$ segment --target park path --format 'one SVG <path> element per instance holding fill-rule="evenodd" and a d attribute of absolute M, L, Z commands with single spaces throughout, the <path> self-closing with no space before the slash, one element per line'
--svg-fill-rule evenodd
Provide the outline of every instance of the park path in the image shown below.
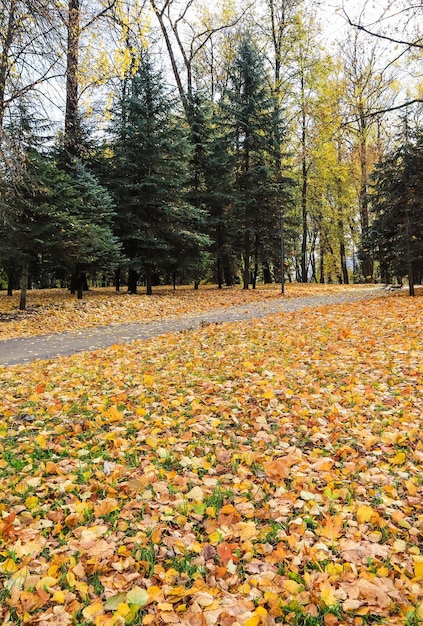
<path fill-rule="evenodd" d="M 105 348 L 115 344 L 124 344 L 139 340 L 146 340 L 167 333 L 174 333 L 197 328 L 203 324 L 214 323 L 237 322 L 283 312 L 287 313 L 306 308 L 312 308 L 324 305 L 333 305 L 389 295 L 387 291 L 380 287 L 369 286 L 356 291 L 301 298 L 279 298 L 261 302 L 208 311 L 191 316 L 184 316 L 153 321 L 105 326 L 77 331 L 21 338 L 16 338 L 0 341 L 0 365 L 13 365 L 25 363 L 40 359 L 46 359 Z"/>

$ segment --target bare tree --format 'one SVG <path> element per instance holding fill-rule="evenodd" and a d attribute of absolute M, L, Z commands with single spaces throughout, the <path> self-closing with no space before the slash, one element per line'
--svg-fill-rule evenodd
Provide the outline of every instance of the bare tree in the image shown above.
<path fill-rule="evenodd" d="M 0 0 L 0 128 L 3 124 L 6 110 L 30 91 L 36 90 L 43 84 L 60 75 L 60 61 L 52 43 L 55 31 L 53 2 L 49 0 Z"/>
<path fill-rule="evenodd" d="M 196 18 L 196 10 L 199 4 L 194 0 L 187 0 L 183 3 L 176 0 L 164 0 L 161 4 L 156 0 L 150 0 L 150 4 L 159 24 L 169 57 L 180 98 L 188 121 L 191 119 L 191 107 L 193 99 L 195 76 L 194 78 L 195 64 L 201 54 L 208 45 L 212 45 L 212 40 L 221 32 L 228 31 L 238 25 L 249 9 L 254 4 L 255 0 L 251 0 L 245 8 L 237 10 L 228 18 L 216 16 L 205 23 L 197 23 Z"/>

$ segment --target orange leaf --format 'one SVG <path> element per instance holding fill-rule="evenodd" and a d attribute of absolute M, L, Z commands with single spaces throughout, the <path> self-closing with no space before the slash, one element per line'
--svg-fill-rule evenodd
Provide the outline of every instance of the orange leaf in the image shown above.
<path fill-rule="evenodd" d="M 317 534 L 328 539 L 332 540 L 337 538 L 340 536 L 343 526 L 344 521 L 341 515 L 335 515 L 337 516 L 326 517 L 326 522 L 324 526 L 317 531 Z"/>

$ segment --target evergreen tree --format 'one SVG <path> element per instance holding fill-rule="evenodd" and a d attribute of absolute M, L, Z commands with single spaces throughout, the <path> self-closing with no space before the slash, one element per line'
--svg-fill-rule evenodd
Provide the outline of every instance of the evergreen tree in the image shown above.
<path fill-rule="evenodd" d="M 190 135 L 193 148 L 189 169 L 190 174 L 189 183 L 189 202 L 201 209 L 207 214 L 207 233 L 211 240 L 210 249 L 210 258 L 214 275 L 220 289 L 224 281 L 228 285 L 233 285 L 234 277 L 231 244 L 228 219 L 228 209 L 231 205 L 233 181 L 233 173 L 231 167 L 231 148 L 229 135 L 224 132 L 223 121 L 218 108 L 211 102 L 196 94 L 191 103 L 191 112 Z"/>
<path fill-rule="evenodd" d="M 420 275 L 421 281 L 423 265 L 423 182 L 421 176 L 423 165 L 423 134 L 420 130 L 413 142 L 407 139 L 402 145 L 378 164 L 374 174 L 372 192 L 370 196 L 372 212 L 375 216 L 367 235 L 363 240 L 362 256 L 367 257 L 371 253 L 380 263 L 382 279 L 389 283 L 392 276 L 402 277 L 407 274 L 410 295 L 414 295 L 415 276 Z"/>
<path fill-rule="evenodd" d="M 140 59 L 137 73 L 124 79 L 122 86 L 122 94 L 114 124 L 113 158 L 111 158 L 110 188 L 116 199 L 117 206 L 116 231 L 121 240 L 129 265 L 128 287 L 130 292 L 136 292 L 137 280 L 140 275 L 145 279 L 148 294 L 152 293 L 152 273 L 178 270 L 182 259 L 195 265 L 201 258 L 201 250 L 207 242 L 207 238 L 201 234 L 201 224 L 204 217 L 200 207 L 195 208 L 187 202 L 187 165 L 190 154 L 190 146 L 181 119 L 174 114 L 172 100 L 165 89 L 161 75 L 155 71 L 147 55 Z"/>
<path fill-rule="evenodd" d="M 259 261 L 265 261 L 266 251 L 273 245 L 269 242 L 278 242 L 280 235 L 280 203 L 283 202 L 284 188 L 277 166 L 280 147 L 276 140 L 280 135 L 280 130 L 275 127 L 280 124 L 280 120 L 275 118 L 275 105 L 264 66 L 264 62 L 254 45 L 244 39 L 241 44 L 233 64 L 229 72 L 229 86 L 223 97 L 222 112 L 231 147 L 231 163 L 234 177 L 233 194 L 230 218 L 235 248 L 242 257 L 243 271 L 243 288 L 248 289 L 252 268 L 254 286 L 257 275 Z"/>
<path fill-rule="evenodd" d="M 3 178 L 1 235 L 4 243 L 1 255 L 4 267 L 13 267 L 21 273 L 21 310 L 26 306 L 25 298 L 29 272 L 47 268 L 57 275 L 71 274 L 78 278 L 74 288 L 78 290 L 78 297 L 82 297 L 82 272 L 94 271 L 117 261 L 118 246 L 111 229 L 112 207 L 111 198 L 92 175 L 87 172 L 81 164 L 75 163 L 72 176 L 58 167 L 54 160 L 32 148 L 26 151 L 20 173 L 12 178 Z"/>
<path fill-rule="evenodd" d="M 71 289 L 78 292 L 78 298 L 82 298 L 82 291 L 86 281 L 86 273 L 95 272 L 116 266 L 119 260 L 120 250 L 120 244 L 113 232 L 112 225 L 114 214 L 114 205 L 111 197 L 106 188 L 101 185 L 98 180 L 79 160 L 75 160 L 69 169 L 70 180 L 73 197 L 67 208 L 68 227 L 62 234 L 64 263 L 69 267 L 71 274 Z"/>

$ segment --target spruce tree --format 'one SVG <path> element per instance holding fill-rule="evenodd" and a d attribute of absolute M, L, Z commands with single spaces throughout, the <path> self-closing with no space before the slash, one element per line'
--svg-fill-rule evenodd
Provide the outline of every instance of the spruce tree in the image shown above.
<path fill-rule="evenodd" d="M 152 276 L 158 272 L 178 271 L 182 257 L 187 262 L 189 257 L 194 264 L 201 258 L 201 248 L 208 240 L 201 235 L 201 223 L 203 216 L 200 208 L 195 209 L 187 200 L 187 165 L 190 155 L 190 147 L 182 119 L 175 114 L 172 98 L 165 88 L 161 74 L 155 70 L 147 54 L 140 59 L 137 73 L 124 79 L 122 87 L 122 95 L 114 121 L 110 180 L 109 185 L 117 203 L 116 231 L 122 242 L 124 253 L 128 261 L 129 269 L 128 290 L 133 293 L 137 290 L 137 277 L 142 276 L 146 282 L 148 295 L 152 293 Z"/>
<path fill-rule="evenodd" d="M 230 217 L 234 247 L 242 258 L 243 288 L 248 289 L 252 270 L 254 285 L 257 274 L 258 262 L 264 260 L 265 252 L 269 247 L 269 240 L 278 241 L 280 234 L 280 211 L 278 207 L 283 191 L 282 180 L 276 168 L 278 161 L 277 154 L 280 149 L 275 140 L 280 134 L 280 129 L 276 129 L 274 125 L 280 123 L 275 117 L 275 103 L 271 92 L 262 57 L 250 40 L 244 39 L 241 44 L 232 66 L 229 71 L 229 87 L 223 95 L 221 109 L 231 148 L 231 165 L 234 179 Z"/>
<path fill-rule="evenodd" d="M 363 241 L 361 254 L 365 258 L 372 255 L 379 261 L 382 279 L 389 283 L 393 275 L 400 279 L 405 275 L 408 277 L 410 295 L 414 295 L 414 284 L 417 276 L 422 276 L 423 264 L 423 185 L 421 174 L 423 163 L 423 132 L 419 131 L 413 141 L 407 137 L 397 149 L 387 156 L 378 164 L 373 177 L 372 191 L 370 195 L 371 207 L 374 219 Z"/>

